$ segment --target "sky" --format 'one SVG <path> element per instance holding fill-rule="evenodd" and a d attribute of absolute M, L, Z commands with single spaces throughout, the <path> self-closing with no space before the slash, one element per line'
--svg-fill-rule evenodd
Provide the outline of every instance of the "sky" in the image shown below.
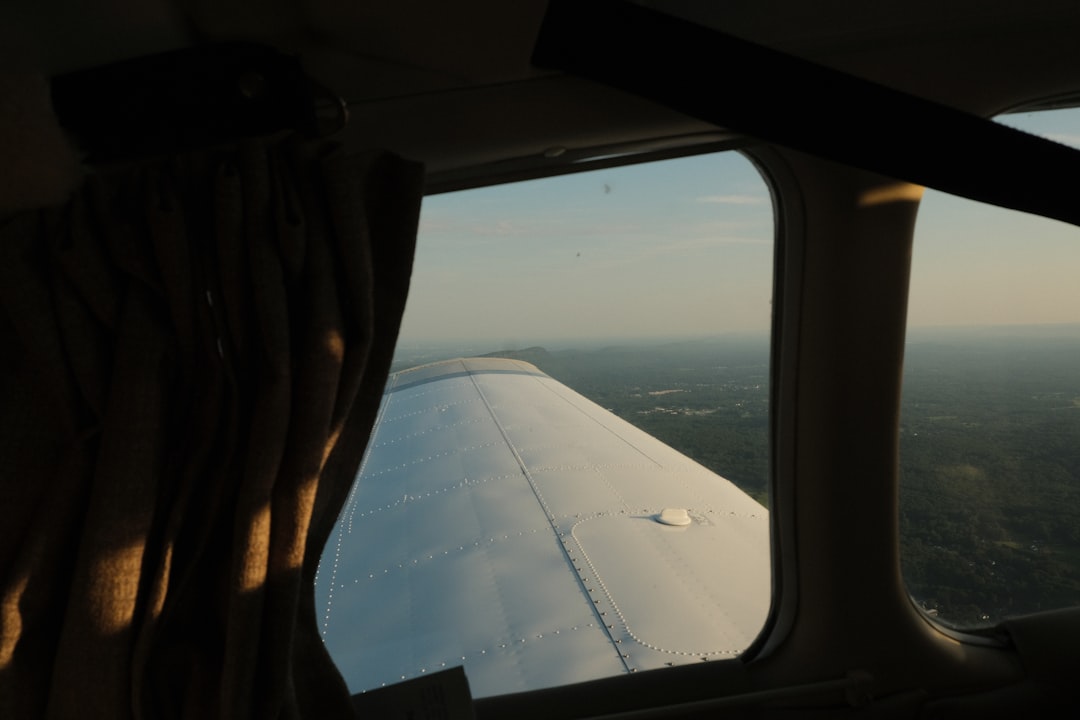
<path fill-rule="evenodd" d="M 1057 221 L 993 207 L 927 189 L 921 204 L 915 230 L 909 303 L 909 326 L 1080 323 L 1080 228 Z M 1080 147 L 1080 109 L 1010 115 L 999 118 L 1002 123 L 1075 147 Z"/>
<path fill-rule="evenodd" d="M 464 342 L 502 349 L 544 344 L 714 336 L 727 333 L 765 334 L 769 331 L 773 248 L 773 211 L 768 189 L 753 165 L 739 153 L 727 152 L 426 197 L 423 202 L 415 268 L 400 339 L 401 346 Z M 1080 229 L 927 191 L 918 213 L 908 323 L 913 326 L 1080 322 Z M 1080 111 L 1057 111 L 1006 118 L 1009 124 L 1080 146 Z"/>

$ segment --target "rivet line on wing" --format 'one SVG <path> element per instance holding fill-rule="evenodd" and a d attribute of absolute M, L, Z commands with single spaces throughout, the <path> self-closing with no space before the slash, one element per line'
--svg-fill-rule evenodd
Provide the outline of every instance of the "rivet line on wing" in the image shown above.
<path fill-rule="evenodd" d="M 395 683 L 429 672 L 435 672 L 450 667 L 468 662 L 473 662 L 479 659 L 491 659 L 498 662 L 502 651 L 511 651 L 516 647 L 545 640 L 550 640 L 568 636 L 574 632 L 582 632 L 599 630 L 601 626 L 597 623 L 592 622 L 579 625 L 564 627 L 540 633 L 536 633 L 525 636 L 518 635 L 501 639 L 486 647 L 469 651 L 463 655 L 459 655 L 443 660 L 435 661 L 422 667 L 416 672 L 409 674 L 394 677 L 386 682 L 381 682 L 380 687 Z"/>
<path fill-rule="evenodd" d="M 742 650 L 725 649 L 702 651 L 682 651 L 665 648 L 646 642 L 633 632 L 623 612 L 614 599 L 612 595 L 582 544 L 575 534 L 576 529 L 583 523 L 601 517 L 615 515 L 611 513 L 596 513 L 579 519 L 570 529 L 570 534 L 578 548 L 580 554 L 594 579 L 595 584 L 601 589 L 606 599 L 618 617 L 623 629 L 628 636 L 640 645 L 649 649 L 666 654 L 691 657 L 699 657 L 704 660 L 714 656 L 737 656 Z M 612 626 L 608 625 L 608 630 L 614 630 Z M 628 653 L 622 656 L 627 657 Z"/>
<path fill-rule="evenodd" d="M 536 380 L 550 392 L 593 421 L 631 449 L 653 463 L 658 468 L 663 466 L 638 446 L 628 440 L 612 428 L 592 415 L 570 397 L 557 389 L 563 386 L 550 377 L 541 377 L 537 376 Z M 583 396 L 573 393 L 590 405 L 596 405 Z"/>
<path fill-rule="evenodd" d="M 407 503 L 435 497 L 457 490 L 469 488 L 493 481 L 504 480 L 517 477 L 517 473 L 485 477 L 481 479 L 464 478 L 453 485 L 446 486 L 422 493 L 411 494 L 405 493 L 399 498 L 382 506 L 368 508 L 358 514 L 359 518 L 369 517 L 378 513 L 388 511 Z"/>
<path fill-rule="evenodd" d="M 378 448 L 389 447 L 399 443 L 419 438 L 432 433 L 450 431 L 468 425 L 478 424 L 485 419 L 466 419 L 450 424 L 439 425 L 428 429 L 396 437 L 393 439 L 378 443 L 372 446 Z"/>
<path fill-rule="evenodd" d="M 422 409 L 385 419 L 381 422 L 391 424 L 409 418 L 429 413 L 431 412 L 433 408 L 427 407 Z M 449 408 L 472 403 L 479 402 L 479 400 L 470 398 L 470 399 L 461 400 L 448 403 L 444 403 L 433 409 L 442 411 Z"/>
<path fill-rule="evenodd" d="M 364 475 L 364 479 L 367 480 L 413 466 L 422 464 L 446 457 L 470 452 L 497 445 L 497 442 L 491 442 L 460 448 L 456 448 L 442 452 L 432 454 L 425 457 L 416 459 L 376 472 Z"/>
<path fill-rule="evenodd" d="M 328 589 L 326 606 L 321 634 L 324 639 L 329 625 L 338 567 L 345 535 L 351 533 L 352 521 L 357 501 L 357 491 L 360 484 L 359 479 L 363 474 L 370 455 L 370 446 L 364 453 L 356 477 L 353 482 L 346 500 L 346 506 L 350 508 L 347 522 L 338 521 L 334 559 L 327 585 Z M 387 399 L 381 403 L 373 426 L 375 430 L 370 442 L 375 441 L 382 420 L 390 404 Z M 321 567 L 321 559 L 316 571 L 316 587 Z"/>
<path fill-rule="evenodd" d="M 543 510 L 545 515 L 556 538 L 561 537 L 556 517 L 540 490 L 533 476 L 520 453 L 515 447 L 506 430 L 500 422 L 491 404 L 480 385 L 475 376 L 470 374 L 476 390 L 509 449 L 517 462 L 525 479 Z M 573 559 L 564 543 L 558 544 L 569 564 L 574 568 Z M 604 626 L 604 630 L 617 652 L 617 644 L 608 627 Z M 624 654 L 619 653 L 620 661 L 629 673 L 631 668 Z M 585 592 L 585 597 L 589 597 L 589 590 L 579 575 L 578 580 Z M 593 601 L 592 609 L 598 620 L 603 621 Z"/>
<path fill-rule="evenodd" d="M 413 387 L 409 387 L 407 382 L 404 388 L 397 388 L 392 391 L 398 393 L 403 401 L 405 400 L 412 402 L 426 395 L 437 394 L 441 396 L 445 396 L 448 387 L 453 387 L 454 384 L 459 384 L 463 383 L 463 378 L 443 377 L 433 377 L 428 381 L 432 384 L 426 389 L 420 389 Z"/>
<path fill-rule="evenodd" d="M 605 487 L 616 497 L 618 501 L 625 510 L 629 510 L 630 506 L 626 499 L 604 471 L 607 470 L 616 470 L 623 471 L 623 468 L 610 464 L 595 464 L 589 469 L 596 474 Z"/>
<path fill-rule="evenodd" d="M 667 472 L 666 468 L 657 468 L 655 464 L 641 463 L 567 463 L 560 465 L 535 465 L 530 468 L 536 475 L 543 471 L 554 469 L 585 470 L 592 470 L 599 468 L 618 470 L 640 470 L 652 472 Z M 565 449 L 566 445 L 559 445 L 543 446 L 531 445 L 523 449 L 531 452 L 535 452 L 549 449 L 556 450 Z"/>
<path fill-rule="evenodd" d="M 510 540 L 547 531 L 548 527 L 544 526 L 527 530 L 522 530 L 515 533 L 507 533 L 499 534 L 480 540 L 435 552 L 399 563 L 394 566 L 385 568 L 381 571 L 368 572 L 367 580 L 373 580 L 389 575 L 393 572 L 420 567 L 425 564 L 450 555 L 469 551 L 490 546 L 496 543 Z M 359 584 L 362 578 L 354 578 L 354 584 Z"/>

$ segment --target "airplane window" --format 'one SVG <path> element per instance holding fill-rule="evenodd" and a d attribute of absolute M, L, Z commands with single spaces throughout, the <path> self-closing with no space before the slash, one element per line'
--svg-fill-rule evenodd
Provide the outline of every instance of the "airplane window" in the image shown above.
<path fill-rule="evenodd" d="M 901 427 L 901 549 L 903 573 L 914 601 L 937 621 L 960 629 L 992 626 L 1005 617 L 1080 604 L 1080 362 L 1080 291 L 1075 276 L 1080 264 L 1080 230 L 1073 226 L 927 191 L 919 211 L 911 279 Z M 1080 110 L 1064 110 L 1004 116 L 999 121 L 1067 144 L 1080 145 Z"/>
<path fill-rule="evenodd" d="M 773 255 L 773 222 L 770 192 L 751 162 L 735 152 L 681 158 L 428 197 L 424 200 L 413 280 L 391 379 L 361 472 L 326 548 L 316 582 L 324 639 L 354 693 L 454 665 L 464 665 L 474 696 L 508 693 L 654 668 L 735 658 L 763 629 L 771 598 L 768 522 L 768 388 Z"/>

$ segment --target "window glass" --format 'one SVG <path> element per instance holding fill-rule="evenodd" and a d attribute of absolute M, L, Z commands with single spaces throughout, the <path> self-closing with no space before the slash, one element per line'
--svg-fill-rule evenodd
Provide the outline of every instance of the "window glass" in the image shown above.
<path fill-rule="evenodd" d="M 499 694 L 647 669 L 732 658 L 747 648 L 766 621 L 771 594 L 768 542 L 768 369 L 773 257 L 772 207 L 768 189 L 752 164 L 735 152 L 640 164 L 428 197 L 424 200 L 413 279 L 393 369 L 404 372 L 389 386 L 365 463 L 322 558 L 316 585 L 325 641 L 352 690 L 358 692 L 453 665 L 464 665 L 475 696 Z M 447 359 L 495 356 L 528 362 L 551 379 L 488 359 L 446 365 Z"/>
<path fill-rule="evenodd" d="M 424 200 L 413 281 L 395 359 L 395 370 L 445 358 L 499 352 L 537 363 L 544 371 L 732 481 L 767 506 L 769 337 L 772 311 L 773 216 L 769 189 L 753 165 L 739 153 L 729 152 L 648 163 L 428 197 Z"/>
<path fill-rule="evenodd" d="M 901 428 L 901 537 L 903 573 L 915 602 L 941 622 L 959 628 L 987 627 L 1009 616 L 1080 604 L 1080 285 L 1075 281 L 1080 264 L 1080 229 L 1061 223 L 927 191 L 919 211 L 912 267 Z M 1080 143 L 1080 111 L 1070 110 L 1004 116 L 1001 122 L 1066 143 Z"/>

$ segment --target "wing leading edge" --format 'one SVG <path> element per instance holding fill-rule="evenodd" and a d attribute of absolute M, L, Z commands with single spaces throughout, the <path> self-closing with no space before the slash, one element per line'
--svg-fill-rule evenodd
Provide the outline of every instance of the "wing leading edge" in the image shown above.
<path fill-rule="evenodd" d="M 315 586 L 324 640 L 353 693 L 463 664 L 475 696 L 514 692 L 683 663 L 733 657 L 748 646 L 761 629 L 768 613 L 771 589 L 767 511 L 740 489 L 524 362 L 488 357 L 441 362 L 392 375 L 364 461 L 320 564 Z"/>

